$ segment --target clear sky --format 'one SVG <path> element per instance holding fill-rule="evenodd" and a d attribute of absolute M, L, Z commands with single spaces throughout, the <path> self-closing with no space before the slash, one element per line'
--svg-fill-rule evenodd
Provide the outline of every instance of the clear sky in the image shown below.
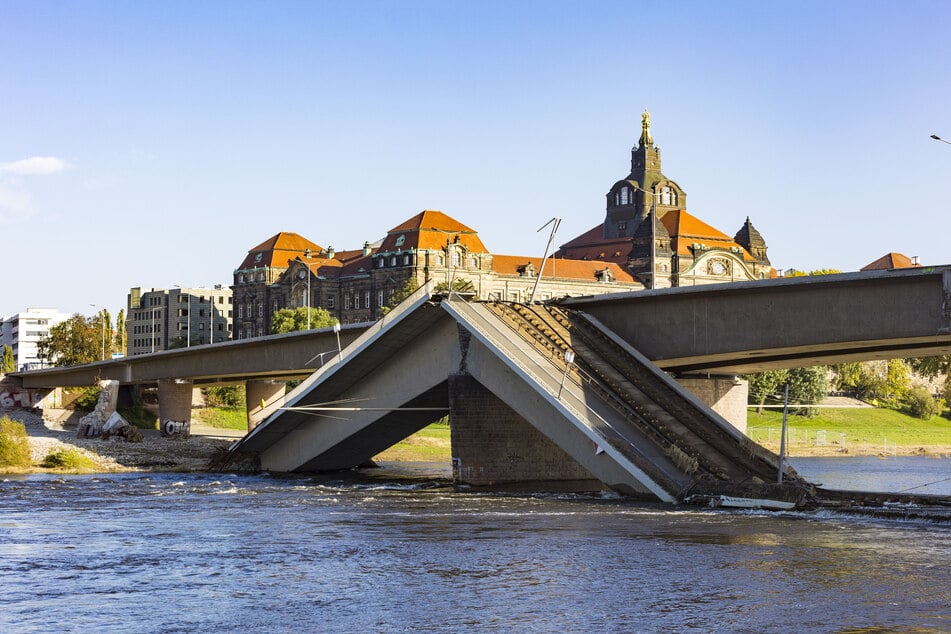
<path fill-rule="evenodd" d="M 663 151 L 663 171 L 687 192 L 689 212 L 733 236 L 748 215 L 767 240 L 770 261 L 778 268 L 855 270 L 893 250 L 928 264 L 951 264 L 951 146 L 929 139 L 932 132 L 951 140 L 951 2 L 938 1 L 656 2 L 489 2 L 403 1 L 379 2 L 46 2 L 5 0 L 0 3 L 0 227 L 5 290 L 0 296 L 0 317 L 36 306 L 93 314 L 92 303 L 119 312 L 131 287 L 228 285 L 248 250 L 279 231 L 294 231 L 325 247 L 359 248 L 423 209 L 440 209 L 476 230 L 492 252 L 541 256 L 548 236 L 535 231 L 553 216 L 562 217 L 559 244 L 603 221 L 606 190 L 626 175 L 645 106 L 652 114 L 654 140 Z"/>

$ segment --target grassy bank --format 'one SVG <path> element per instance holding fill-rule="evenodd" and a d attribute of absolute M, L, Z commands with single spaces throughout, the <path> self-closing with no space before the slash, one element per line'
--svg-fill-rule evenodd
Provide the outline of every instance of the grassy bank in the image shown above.
<path fill-rule="evenodd" d="M 873 454 L 905 454 L 920 453 L 922 448 L 928 453 L 951 453 L 951 420 L 941 417 L 934 417 L 929 420 L 921 420 L 893 410 L 872 408 L 822 408 L 816 418 L 790 416 L 788 422 L 789 429 L 788 446 L 791 455 L 812 455 L 826 453 Z M 779 447 L 782 412 L 777 410 L 767 410 L 760 414 L 751 408 L 748 414 L 748 434 L 751 439 L 776 452 Z"/>
<path fill-rule="evenodd" d="M 383 461 L 444 461 L 448 463 L 451 459 L 450 430 L 448 423 L 440 422 L 430 425 L 379 454 L 373 459 Z"/>

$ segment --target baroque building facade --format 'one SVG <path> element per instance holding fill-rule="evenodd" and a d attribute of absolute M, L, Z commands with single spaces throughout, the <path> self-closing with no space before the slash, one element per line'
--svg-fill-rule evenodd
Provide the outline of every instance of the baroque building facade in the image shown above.
<path fill-rule="evenodd" d="M 687 195 L 677 182 L 664 175 L 661 168 L 661 152 L 654 142 L 650 128 L 650 114 L 645 110 L 642 116 L 642 130 L 637 144 L 632 148 L 630 173 L 611 187 L 606 196 L 606 214 L 602 223 L 562 245 L 556 256 L 563 258 L 612 262 L 621 265 L 648 288 L 656 288 L 763 279 L 775 276 L 767 255 L 767 244 L 748 218 L 735 235 L 731 237 L 687 212 Z"/>
<path fill-rule="evenodd" d="M 282 232 L 252 248 L 234 274 L 235 338 L 247 338 L 269 334 L 273 314 L 283 308 L 319 307 L 325 309 L 343 323 L 369 322 L 380 318 L 394 294 L 406 288 L 408 281 L 421 286 L 430 280 L 455 287 L 461 280 L 468 282 L 474 295 L 480 299 L 502 299 L 526 302 L 531 296 L 540 272 L 535 299 L 546 299 L 567 295 L 576 296 L 644 289 L 642 285 L 618 263 L 547 258 L 544 264 L 537 257 L 494 254 L 487 248 L 475 230 L 440 211 L 425 210 L 390 229 L 382 239 L 351 251 L 337 251 L 332 247 L 325 248 L 294 233 Z"/>

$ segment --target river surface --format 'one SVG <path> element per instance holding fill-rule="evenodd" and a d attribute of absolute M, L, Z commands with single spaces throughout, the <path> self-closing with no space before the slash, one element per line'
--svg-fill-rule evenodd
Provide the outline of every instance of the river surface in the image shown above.
<path fill-rule="evenodd" d="M 336 632 L 381 631 L 627 632 L 715 631 L 754 632 L 951 631 L 951 526 L 828 514 L 680 509 L 628 501 L 612 495 L 505 495 L 457 491 L 446 484 L 444 468 L 407 465 L 366 476 L 289 478 L 211 474 L 136 474 L 8 477 L 0 482 L 0 632 Z M 843 468 L 824 458 L 827 474 Z M 947 478 L 949 460 L 927 463 L 941 465 Z"/>

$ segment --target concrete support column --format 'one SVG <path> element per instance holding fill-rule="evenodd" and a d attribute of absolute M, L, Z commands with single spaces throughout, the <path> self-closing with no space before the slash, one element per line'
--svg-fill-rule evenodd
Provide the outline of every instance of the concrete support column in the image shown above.
<path fill-rule="evenodd" d="M 517 488 L 519 484 L 534 491 L 545 489 L 583 491 L 601 490 L 603 486 L 588 471 L 502 401 L 467 373 L 449 376 L 450 415 L 453 476 L 455 483 L 496 488 Z"/>
<path fill-rule="evenodd" d="M 193 386 L 191 381 L 182 379 L 163 379 L 158 382 L 159 417 L 160 429 L 163 436 L 169 436 L 190 437 L 190 422 Z"/>
<path fill-rule="evenodd" d="M 268 380 L 248 380 L 246 384 L 246 402 L 248 425 L 248 431 L 251 431 L 269 415 L 274 411 L 274 405 L 282 400 L 286 387 L 284 381 Z"/>
<path fill-rule="evenodd" d="M 688 375 L 676 379 L 679 383 L 745 435 L 747 431 L 748 382 L 733 375 Z"/>

